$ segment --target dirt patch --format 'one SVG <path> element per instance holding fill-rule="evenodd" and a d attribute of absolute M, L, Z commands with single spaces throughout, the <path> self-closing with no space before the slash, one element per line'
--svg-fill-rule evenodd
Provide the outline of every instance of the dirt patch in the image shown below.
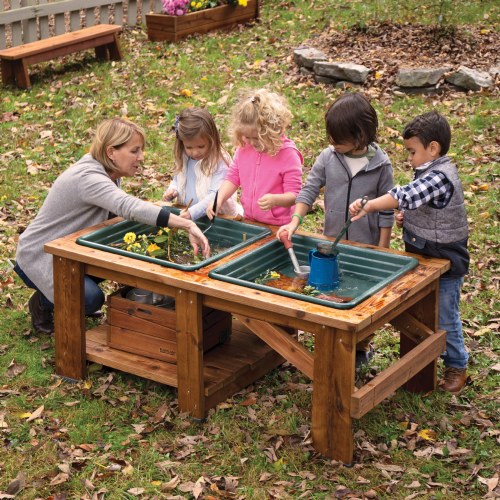
<path fill-rule="evenodd" d="M 432 68 L 447 66 L 457 70 L 460 64 L 476 70 L 487 71 L 494 66 L 499 66 L 500 42 L 500 34 L 490 29 L 473 26 L 436 26 L 405 24 L 380 23 L 363 26 L 356 26 L 346 30 L 329 30 L 303 44 L 323 51 L 333 61 L 351 62 L 367 66 L 372 70 L 365 86 L 386 87 L 393 85 L 395 75 L 400 68 L 415 68 L 419 67 Z"/>

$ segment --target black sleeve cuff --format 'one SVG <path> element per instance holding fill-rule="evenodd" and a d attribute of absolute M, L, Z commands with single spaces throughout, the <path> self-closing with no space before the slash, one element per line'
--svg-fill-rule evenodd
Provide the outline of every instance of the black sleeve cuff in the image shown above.
<path fill-rule="evenodd" d="M 170 215 L 170 208 L 166 206 L 162 207 L 157 218 L 156 225 L 158 227 L 168 227 L 168 223 Z"/>

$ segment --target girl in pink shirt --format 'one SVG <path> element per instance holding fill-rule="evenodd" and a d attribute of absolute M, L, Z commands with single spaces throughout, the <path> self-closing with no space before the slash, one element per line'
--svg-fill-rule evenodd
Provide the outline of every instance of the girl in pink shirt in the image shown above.
<path fill-rule="evenodd" d="M 233 110 L 230 131 L 234 143 L 237 148 L 234 158 L 224 181 L 219 189 L 217 207 L 215 213 L 210 205 L 207 210 L 207 214 L 210 219 L 217 213 L 224 202 L 241 187 L 241 200 L 245 219 L 273 225 L 279 225 L 289 222 L 292 215 L 296 197 L 301 188 L 303 158 L 293 142 L 285 137 L 285 131 L 291 121 L 292 115 L 283 97 L 266 89 L 245 90 Z"/>

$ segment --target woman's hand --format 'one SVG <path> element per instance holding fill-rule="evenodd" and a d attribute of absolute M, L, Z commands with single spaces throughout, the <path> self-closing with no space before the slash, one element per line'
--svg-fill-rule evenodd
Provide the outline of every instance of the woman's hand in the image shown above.
<path fill-rule="evenodd" d="M 206 258 L 210 257 L 210 248 L 208 240 L 197 225 L 193 221 L 188 229 L 188 233 L 189 239 L 193 247 L 195 256 L 201 250 L 202 255 Z"/>
<path fill-rule="evenodd" d="M 185 209 L 183 209 L 179 214 L 180 217 L 190 220 L 192 219 L 189 210 Z"/>
<path fill-rule="evenodd" d="M 176 189 L 170 188 L 164 192 L 162 199 L 165 201 L 171 201 L 178 196 L 178 192 Z"/>

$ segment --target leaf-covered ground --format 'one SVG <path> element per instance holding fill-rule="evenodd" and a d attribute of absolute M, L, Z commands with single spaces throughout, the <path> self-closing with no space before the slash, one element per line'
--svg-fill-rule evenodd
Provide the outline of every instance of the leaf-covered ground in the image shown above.
<path fill-rule="evenodd" d="M 370 87 L 383 88 L 393 86 L 396 73 L 401 68 L 430 68 L 445 67 L 455 70 L 461 65 L 480 71 L 490 72 L 491 68 L 497 67 L 497 77 L 500 72 L 500 32 L 490 28 L 488 22 L 483 26 L 442 26 L 405 23 L 371 22 L 367 24 L 357 24 L 340 30 L 335 26 L 308 40 L 305 44 L 323 51 L 334 61 L 352 62 L 366 66 L 372 70 L 367 83 Z"/>
<path fill-rule="evenodd" d="M 376 9 L 390 0 L 365 1 L 297 0 L 279 2 L 263 1 L 261 23 L 228 33 L 214 33 L 175 44 L 149 43 L 142 28 L 127 29 L 122 38 L 125 60 L 108 64 L 95 63 L 92 54 L 81 54 L 33 67 L 33 90 L 2 89 L 0 97 L 0 291 L 0 498 L 44 499 L 161 498 L 360 498 L 403 499 L 495 498 L 499 496 L 500 433 L 498 429 L 500 393 L 498 190 L 499 186 L 498 97 L 496 91 L 476 93 L 452 92 L 437 96 L 396 96 L 387 86 L 369 85 L 362 89 L 372 97 L 380 119 L 379 141 L 393 162 L 397 183 L 411 178 L 399 133 L 413 115 L 435 108 L 448 117 L 454 134 L 450 153 L 459 166 L 465 193 L 470 225 L 471 269 L 464 286 L 462 309 L 467 345 L 471 353 L 470 384 L 458 398 L 438 391 L 420 396 L 399 391 L 355 423 L 355 464 L 351 469 L 315 453 L 310 438 L 312 383 L 291 365 L 285 365 L 211 410 L 206 422 L 200 425 L 178 410 L 176 390 L 97 365 L 90 365 L 88 379 L 73 385 L 54 376 L 54 338 L 32 334 L 26 304 L 31 293 L 10 270 L 7 260 L 14 258 L 18 236 L 35 216 L 56 176 L 87 151 L 96 125 L 107 116 L 126 115 L 148 130 L 147 160 L 140 176 L 123 182 L 126 190 L 146 199 L 159 199 L 171 176 L 173 137 L 171 129 L 176 112 L 189 105 L 206 106 L 215 116 L 228 150 L 233 151 L 225 133 L 228 116 L 239 87 L 267 85 L 287 96 L 295 116 L 289 133 L 305 157 L 304 177 L 326 143 L 322 111 L 342 91 L 297 78 L 292 49 L 321 34 L 343 37 L 346 27 L 353 30 L 367 8 Z M 377 331 L 375 359 L 359 372 L 359 381 L 369 380 L 398 355 L 398 338 L 390 328 Z M 484 0 L 465 4 L 476 7 L 479 29 L 493 30 L 497 4 Z M 320 231 L 323 215 L 319 207 L 305 218 L 306 230 Z M 392 246 L 401 249 L 400 230 L 394 229 Z M 307 347 L 314 349 L 314 338 L 306 334 L 301 337 Z M 402 44 L 392 43 L 393 52 Z"/>

